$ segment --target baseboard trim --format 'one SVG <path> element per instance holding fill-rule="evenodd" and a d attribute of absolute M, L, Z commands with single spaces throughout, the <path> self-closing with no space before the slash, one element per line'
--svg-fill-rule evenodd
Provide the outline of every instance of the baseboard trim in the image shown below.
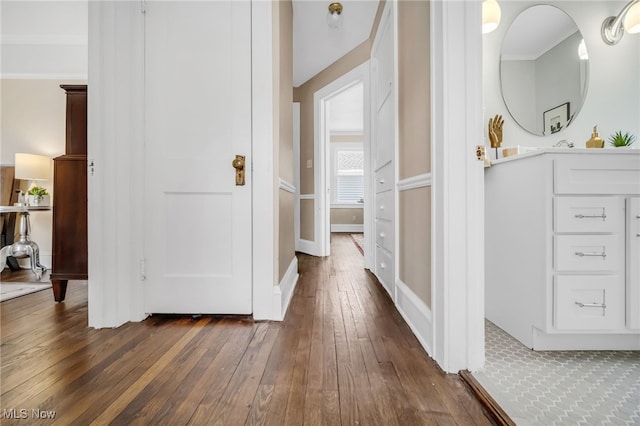
<path fill-rule="evenodd" d="M 276 286 L 274 286 L 273 293 L 273 309 L 274 321 L 283 321 L 285 317 L 292 296 L 299 277 L 298 270 L 298 261 L 295 255 L 280 283 Z"/>
<path fill-rule="evenodd" d="M 404 283 L 399 279 L 396 284 L 396 306 L 399 312 L 421 344 L 430 356 L 434 356 L 433 349 L 433 322 L 432 313 L 428 306 Z"/>
<path fill-rule="evenodd" d="M 364 225 L 362 224 L 331 224 L 331 232 L 357 233 L 363 233 L 364 231 Z"/>
<path fill-rule="evenodd" d="M 491 396 L 485 389 L 468 370 L 461 370 L 458 375 L 467 386 L 472 393 L 481 404 L 491 419 L 495 421 L 498 426 L 516 426 L 516 424 L 509 416 Z"/>

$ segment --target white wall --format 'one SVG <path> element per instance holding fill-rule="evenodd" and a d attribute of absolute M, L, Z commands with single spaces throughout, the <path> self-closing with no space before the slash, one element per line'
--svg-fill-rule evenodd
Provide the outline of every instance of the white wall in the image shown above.
<path fill-rule="evenodd" d="M 606 45 L 600 35 L 601 22 L 608 16 L 617 15 L 627 2 L 615 1 L 551 1 L 547 3 L 560 8 L 573 18 L 585 39 L 590 60 L 590 79 L 585 102 L 579 114 L 570 127 L 556 134 L 544 137 L 533 135 L 520 128 L 509 114 L 502 99 L 499 78 L 499 64 L 501 43 L 511 23 L 519 13 L 529 7 L 540 3 L 536 1 L 501 0 L 502 20 L 497 30 L 484 36 L 483 41 L 484 102 L 485 144 L 490 145 L 486 133 L 486 124 L 490 118 L 497 114 L 502 114 L 505 120 L 503 146 L 550 146 L 562 139 L 571 139 L 577 147 L 585 147 L 585 142 L 590 138 L 592 127 L 598 124 L 600 135 L 605 139 L 617 130 L 629 131 L 640 137 L 640 34 L 632 35 L 626 34 L 618 45 L 610 46 Z M 640 143 L 636 143 L 635 148 L 640 148 Z"/>

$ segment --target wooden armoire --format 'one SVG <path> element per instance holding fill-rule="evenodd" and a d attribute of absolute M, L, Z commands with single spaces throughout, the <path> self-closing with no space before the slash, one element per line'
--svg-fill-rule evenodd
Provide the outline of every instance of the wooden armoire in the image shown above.
<path fill-rule="evenodd" d="M 65 297 L 68 280 L 86 280 L 88 276 L 87 210 L 87 85 L 60 85 L 66 93 L 66 139 L 65 154 L 54 159 L 53 245 L 51 279 L 55 302 L 62 302 Z"/>

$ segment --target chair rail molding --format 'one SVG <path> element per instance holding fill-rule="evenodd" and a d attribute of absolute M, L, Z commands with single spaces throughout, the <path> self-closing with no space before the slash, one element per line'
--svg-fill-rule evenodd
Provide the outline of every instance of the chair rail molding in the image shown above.
<path fill-rule="evenodd" d="M 279 181 L 279 189 L 281 189 L 287 192 L 294 194 L 296 193 L 296 187 L 292 184 L 280 178 Z"/>
<path fill-rule="evenodd" d="M 399 180 L 396 185 L 399 191 L 404 191 L 423 187 L 427 187 L 432 185 L 432 173 L 426 173 Z"/>

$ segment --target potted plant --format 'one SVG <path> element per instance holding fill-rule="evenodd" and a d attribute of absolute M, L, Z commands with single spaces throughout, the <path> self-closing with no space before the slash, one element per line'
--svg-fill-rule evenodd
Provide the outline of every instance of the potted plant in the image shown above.
<path fill-rule="evenodd" d="M 29 189 L 27 194 L 28 196 L 28 204 L 32 206 L 49 206 L 50 200 L 49 194 L 46 189 L 37 185 L 35 185 Z"/>
<path fill-rule="evenodd" d="M 631 134 L 628 132 L 623 133 L 620 131 L 618 131 L 609 137 L 609 142 L 611 146 L 618 147 L 630 147 L 634 142 L 636 138 L 635 135 Z"/>

